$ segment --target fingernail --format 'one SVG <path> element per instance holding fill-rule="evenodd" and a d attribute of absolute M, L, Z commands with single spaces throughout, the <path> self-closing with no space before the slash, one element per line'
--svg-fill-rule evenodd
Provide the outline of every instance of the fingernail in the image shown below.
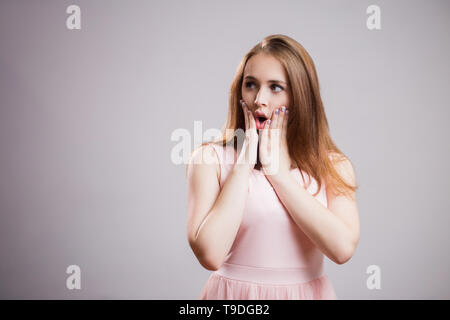
<path fill-rule="evenodd" d="M 279 113 L 279 109 L 276 109 L 275 112 L 275 114 L 278 114 Z"/>
<path fill-rule="evenodd" d="M 283 105 L 281 109 L 282 111 L 283 113 L 286 109 L 285 105 L 284 107 Z"/>
<path fill-rule="evenodd" d="M 290 110 L 286 110 L 285 113 L 287 115 L 289 111 Z"/>
<path fill-rule="evenodd" d="M 268 120 L 267 121 L 268 125 L 270 125 L 271 121 L 270 119 Z"/>

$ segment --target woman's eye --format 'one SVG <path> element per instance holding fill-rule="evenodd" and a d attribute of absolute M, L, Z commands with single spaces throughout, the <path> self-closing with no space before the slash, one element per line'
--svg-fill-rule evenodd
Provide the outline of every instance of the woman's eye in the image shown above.
<path fill-rule="evenodd" d="M 246 82 L 245 86 L 248 88 L 251 87 L 249 86 L 253 84 L 253 82 Z"/>
<path fill-rule="evenodd" d="M 284 88 L 278 85 L 274 84 L 270 87 L 273 89 L 278 87 L 280 90 L 276 92 L 279 92 L 283 90 L 284 90 Z M 252 84 L 253 86 L 254 82 L 248 81 L 250 82 L 246 82 L 245 85 L 248 88 L 250 88 Z"/>
<path fill-rule="evenodd" d="M 281 89 L 280 91 L 284 90 L 282 89 L 284 88 L 278 85 L 274 85 L 276 84 L 272 85 L 272 87 L 277 87 Z"/>

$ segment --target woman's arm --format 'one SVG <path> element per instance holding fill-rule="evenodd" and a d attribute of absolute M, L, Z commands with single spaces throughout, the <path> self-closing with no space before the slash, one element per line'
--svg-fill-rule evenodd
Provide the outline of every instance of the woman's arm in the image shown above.
<path fill-rule="evenodd" d="M 217 270 L 225 259 L 234 241 L 241 223 L 248 192 L 250 170 L 248 165 L 235 165 L 229 174 L 221 191 L 217 176 L 218 160 L 213 147 L 207 145 L 193 157 L 194 165 L 190 165 L 188 169 L 188 220 L 187 227 L 189 243 L 199 262 L 208 270 Z M 204 159 L 212 157 L 217 160 L 205 163 Z"/>
<path fill-rule="evenodd" d="M 318 247 L 321 251 L 333 261 L 338 264 L 342 264 L 348 261 L 353 254 L 359 241 L 359 220 L 356 199 L 354 195 L 350 198 L 343 196 L 333 196 L 327 188 L 328 208 L 324 206 L 297 182 L 292 175 L 280 176 L 272 175 L 274 176 L 267 176 L 275 190 L 280 200 L 287 209 L 296 224 Z M 355 185 L 355 175 L 350 162 L 346 160 L 335 166 L 337 170 L 347 183 Z"/>

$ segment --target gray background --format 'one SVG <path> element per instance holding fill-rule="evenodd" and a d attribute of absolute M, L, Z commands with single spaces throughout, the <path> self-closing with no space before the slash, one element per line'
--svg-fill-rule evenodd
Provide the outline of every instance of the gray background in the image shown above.
<path fill-rule="evenodd" d="M 333 139 L 354 163 L 360 188 L 357 195 L 361 226 L 360 243 L 352 259 L 344 265 L 337 265 L 325 257 L 325 267 L 340 299 L 450 299 L 449 206 L 449 91 L 450 1 L 444 1 L 115 1 L 3 1 L 0 5 L 0 296 L 4 299 L 98 299 L 196 299 L 210 274 L 197 261 L 187 242 L 185 166 L 173 164 L 170 154 L 177 142 L 170 140 L 173 131 L 182 127 L 193 133 L 194 120 L 203 120 L 203 130 L 222 127 L 227 111 L 229 86 L 239 61 L 250 48 L 269 34 L 285 34 L 299 41 L 313 57 L 318 71 L 322 95 Z M 65 269 L 73 263 L 81 267 L 81 290 L 67 290 Z M 68 30 L 65 24 L 69 4 L 81 6 L 82 30 Z M 381 30 L 368 30 L 366 7 L 375 3 L 381 7 Z M 381 269 L 381 290 L 368 290 L 366 268 L 377 264 Z"/>

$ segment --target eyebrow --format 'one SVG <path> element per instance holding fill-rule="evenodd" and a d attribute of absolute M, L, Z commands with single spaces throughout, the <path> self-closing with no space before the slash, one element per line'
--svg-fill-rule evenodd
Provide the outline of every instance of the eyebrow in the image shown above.
<path fill-rule="evenodd" d="M 283 83 L 287 85 L 287 83 L 283 81 L 279 80 L 268 80 L 268 82 L 277 83 Z M 250 79 L 258 81 L 256 78 L 250 75 L 248 75 L 244 78 L 246 79 Z"/>

